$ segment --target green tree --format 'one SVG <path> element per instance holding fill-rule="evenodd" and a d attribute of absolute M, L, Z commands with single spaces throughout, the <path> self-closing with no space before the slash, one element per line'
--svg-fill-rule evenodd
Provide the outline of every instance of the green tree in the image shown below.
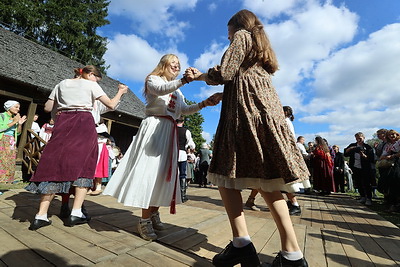
<path fill-rule="evenodd" d="M 106 51 L 107 39 L 96 34 L 96 28 L 109 24 L 109 21 L 105 19 L 108 14 L 108 9 L 109 1 L 105 0 L 2 0 L 0 3 L 0 25 L 7 29 L 55 50 L 71 58 L 84 64 L 92 64 L 100 67 L 103 71 L 107 68 L 103 57 Z"/>
<path fill-rule="evenodd" d="M 203 132 L 202 124 L 204 121 L 204 117 L 198 112 L 191 115 L 189 115 L 185 116 L 185 127 L 191 132 L 193 140 L 196 145 L 196 146 L 197 151 L 200 147 L 203 142 L 207 141 L 202 137 L 202 130 Z M 195 104 L 197 103 L 186 99 L 185 100 L 185 101 L 188 105 Z"/>
<path fill-rule="evenodd" d="M 373 137 L 372 139 L 365 140 L 365 144 L 366 143 L 372 147 L 373 149 L 375 146 L 375 144 L 377 144 L 381 142 L 383 142 L 378 138 L 376 132 L 375 134 L 374 132 Z"/>

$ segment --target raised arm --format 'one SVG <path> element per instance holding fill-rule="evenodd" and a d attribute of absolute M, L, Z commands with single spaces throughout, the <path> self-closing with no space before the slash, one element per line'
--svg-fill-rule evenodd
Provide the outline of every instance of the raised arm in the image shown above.
<path fill-rule="evenodd" d="M 103 95 L 98 98 L 99 101 L 109 108 L 113 110 L 114 110 L 120 101 L 122 95 L 128 92 L 128 88 L 127 86 L 123 84 L 119 84 L 118 87 L 118 91 L 114 98 L 110 99 L 107 95 Z"/>

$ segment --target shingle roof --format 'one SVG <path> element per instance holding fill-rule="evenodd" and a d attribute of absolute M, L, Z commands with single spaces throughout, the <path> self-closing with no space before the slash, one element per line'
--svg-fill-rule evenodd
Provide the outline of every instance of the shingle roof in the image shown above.
<path fill-rule="evenodd" d="M 74 77 L 73 68 L 82 67 L 82 64 L 34 42 L 13 33 L 0 27 L 0 77 L 20 83 L 30 85 L 45 93 L 49 94 L 56 84 L 64 79 Z M 145 116 L 143 103 L 133 92 L 129 91 L 123 98 L 117 110 L 121 113 L 141 119 Z M 102 81 L 99 83 L 108 96 L 113 97 L 117 91 L 118 81 L 104 75 Z"/>

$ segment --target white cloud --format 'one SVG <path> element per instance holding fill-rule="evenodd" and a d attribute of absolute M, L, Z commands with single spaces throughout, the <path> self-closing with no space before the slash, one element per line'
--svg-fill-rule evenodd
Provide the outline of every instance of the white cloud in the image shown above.
<path fill-rule="evenodd" d="M 179 12 L 186 12 L 191 10 L 196 6 L 197 0 L 150 0 L 142 1 L 120 0 L 112 0 L 109 6 L 109 14 L 123 16 L 132 21 L 132 25 L 128 25 L 133 28 L 143 36 L 145 36 L 150 33 L 155 33 L 167 36 L 178 41 L 183 39 L 184 37 L 183 29 L 190 27 L 189 22 L 183 21 L 179 21 L 173 13 L 174 11 Z"/>
<path fill-rule="evenodd" d="M 306 7 L 291 10 L 289 19 L 279 23 L 275 24 L 266 25 L 266 31 L 270 38 L 273 47 L 277 55 L 281 69 L 275 75 L 273 80 L 282 101 L 292 106 L 296 110 L 303 111 L 303 105 L 301 104 L 304 99 L 303 90 L 297 90 L 296 86 L 298 87 L 305 79 L 309 79 L 312 75 L 316 64 L 320 61 L 325 59 L 340 46 L 345 44 L 351 41 L 356 33 L 357 28 L 358 16 L 347 9 L 343 7 L 338 8 L 328 3 L 321 6 L 318 1 L 310 0 Z M 262 11 L 258 11 L 262 17 Z"/>
<path fill-rule="evenodd" d="M 199 94 L 195 94 L 194 96 L 202 100 L 207 98 L 215 93 L 219 92 L 223 92 L 223 86 L 221 85 L 217 85 L 219 86 L 212 86 L 202 87 L 200 88 L 200 92 Z"/>
<path fill-rule="evenodd" d="M 229 46 L 219 43 L 214 42 L 216 41 L 212 41 L 211 45 L 196 59 L 195 58 L 194 65 L 195 67 L 202 71 L 206 71 L 210 68 L 214 66 L 219 64 L 224 52 L 227 48 Z"/>
<path fill-rule="evenodd" d="M 157 64 L 162 55 L 162 54 L 150 46 L 146 41 L 135 35 L 128 35 L 118 34 L 113 39 L 109 39 L 109 42 L 107 46 L 107 51 L 104 57 L 107 63 L 110 67 L 107 73 L 111 76 L 120 79 L 125 79 L 143 81 L 147 74 L 151 72 Z"/>
<path fill-rule="evenodd" d="M 204 131 L 201 133 L 203 138 L 205 139 L 207 144 L 210 144 L 211 140 L 212 142 L 212 137 L 210 133 Z"/>
<path fill-rule="evenodd" d="M 142 82 L 145 78 L 156 66 L 163 54 L 172 53 L 179 57 L 181 64 L 181 69 L 185 69 L 189 66 L 187 62 L 189 58 L 184 54 L 179 52 L 172 48 L 165 51 L 159 51 L 154 48 L 145 40 L 133 34 L 131 35 L 117 34 L 113 39 L 109 39 L 109 42 L 107 46 L 108 49 L 104 57 L 107 63 L 110 67 L 108 71 L 108 75 L 115 78 Z"/>
<path fill-rule="evenodd" d="M 208 8 L 210 12 L 214 12 L 217 8 L 217 5 L 214 3 L 210 3 L 212 4 L 208 5 Z"/>
<path fill-rule="evenodd" d="M 243 3 L 244 8 L 251 10 L 255 10 L 265 15 L 265 17 L 269 18 L 269 19 L 279 15 L 282 13 L 286 13 L 296 6 L 296 3 L 300 2 L 304 2 L 305 1 L 291 0 L 244 0 Z"/>
<path fill-rule="evenodd" d="M 400 124 L 400 101 L 400 93 L 397 89 L 400 83 L 400 72 L 398 66 L 398 60 L 400 56 L 400 23 L 389 25 L 370 35 L 368 39 L 360 42 L 350 47 L 342 49 L 316 66 L 314 87 L 316 97 L 305 107 L 309 114 L 300 120 L 306 123 L 329 123 L 331 129 L 342 135 L 352 134 L 363 129 L 367 129 L 371 135 L 376 129 L 384 127 L 389 128 L 397 128 Z"/>
<path fill-rule="evenodd" d="M 334 106 L 340 101 L 344 105 L 352 106 L 358 104 L 368 102 L 369 108 L 380 108 L 399 104 L 400 90 L 392 90 L 398 87 L 400 80 L 399 62 L 400 54 L 400 23 L 396 23 L 385 27 L 379 31 L 371 34 L 368 39 L 348 48 L 343 49 L 334 54 L 329 58 L 321 62 L 317 67 L 315 71 L 315 80 L 314 84 L 316 99 L 308 106 L 317 113 L 320 109 L 315 102 L 327 100 L 327 108 Z"/>

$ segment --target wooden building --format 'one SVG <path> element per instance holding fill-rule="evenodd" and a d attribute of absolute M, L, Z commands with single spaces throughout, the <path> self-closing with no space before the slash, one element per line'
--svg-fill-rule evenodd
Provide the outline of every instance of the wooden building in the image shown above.
<path fill-rule="evenodd" d="M 21 102 L 21 115 L 27 115 L 27 121 L 24 125 L 23 132 L 19 138 L 17 162 L 22 160 L 23 154 L 23 148 L 27 139 L 27 131 L 31 126 L 34 114 L 38 114 L 39 118 L 37 122 L 42 125 L 50 119 L 50 114 L 43 112 L 44 104 L 55 85 L 64 79 L 72 78 L 74 74 L 73 69 L 79 67 L 83 67 L 83 65 L 61 54 L 15 34 L 0 27 L 0 112 L 4 112 L 3 107 L 4 102 L 10 99 Z M 145 115 L 144 110 L 145 106 L 135 94 L 130 91 L 124 95 L 119 107 L 114 111 L 102 115 L 106 122 L 110 133 L 116 141 L 117 146 L 123 151 L 127 149 L 141 122 Z M 99 83 L 108 96 L 113 97 L 117 91 L 118 81 L 104 75 L 103 78 Z"/>

